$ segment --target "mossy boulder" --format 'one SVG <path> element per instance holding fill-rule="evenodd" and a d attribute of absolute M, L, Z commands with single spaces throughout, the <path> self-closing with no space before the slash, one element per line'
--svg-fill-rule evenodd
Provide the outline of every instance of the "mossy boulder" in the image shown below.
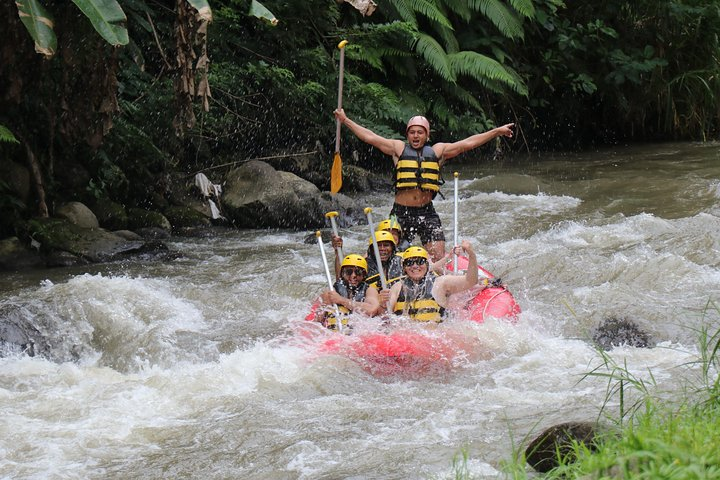
<path fill-rule="evenodd" d="M 128 211 L 128 228 L 131 230 L 135 230 L 143 228 L 159 228 L 169 232 L 172 231 L 172 226 L 168 219 L 162 214 L 158 212 L 137 208 L 130 208 Z"/>
<path fill-rule="evenodd" d="M 54 218 L 37 218 L 29 220 L 25 226 L 27 236 L 35 241 L 42 252 L 49 255 L 58 251 L 68 252 L 89 262 L 110 261 L 120 254 L 142 251 L 145 245 L 145 241 L 130 241 L 120 236 L 101 228 L 91 229 L 83 228 L 64 219 Z"/>
<path fill-rule="evenodd" d="M 211 222 L 209 218 L 197 210 L 191 207 L 177 206 L 173 206 L 164 210 L 164 216 L 168 219 L 174 230 L 190 228 L 210 226 Z"/>
<path fill-rule="evenodd" d="M 92 209 L 98 220 L 100 226 L 109 230 L 124 230 L 128 228 L 128 215 L 125 207 L 121 204 L 105 198 L 103 198 L 98 200 Z"/>
<path fill-rule="evenodd" d="M 44 266 L 41 258 L 21 242 L 19 238 L 15 237 L 12 237 L 0 240 L 0 271 L 14 271 Z"/>
<path fill-rule="evenodd" d="M 58 207 L 55 213 L 55 216 L 66 219 L 70 222 L 84 228 L 98 228 L 100 225 L 96 216 L 87 206 L 80 202 L 75 201 L 65 203 Z"/>

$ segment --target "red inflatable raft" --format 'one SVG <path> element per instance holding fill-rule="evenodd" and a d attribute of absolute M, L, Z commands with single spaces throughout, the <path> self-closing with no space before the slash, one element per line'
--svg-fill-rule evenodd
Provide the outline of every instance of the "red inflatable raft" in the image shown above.
<path fill-rule="evenodd" d="M 368 332 L 355 335 L 334 335 L 322 343 L 318 353 L 343 355 L 358 363 L 364 370 L 376 376 L 394 376 L 411 377 L 445 373 L 451 369 L 456 358 L 463 351 L 453 342 L 431 332 L 422 332 L 406 329 L 400 329 L 388 333 Z"/>
<path fill-rule="evenodd" d="M 401 328 L 388 332 L 356 332 L 346 335 L 332 333 L 330 338 L 322 338 L 316 352 L 322 354 L 338 354 L 349 357 L 361 365 L 363 369 L 374 375 L 381 376 L 412 376 L 446 372 L 461 358 L 466 358 L 473 355 L 474 340 L 434 329 L 426 329 L 418 325 L 416 329 Z M 502 285 L 493 285 L 494 275 L 479 266 L 481 280 L 487 279 L 489 283 L 487 287 L 481 289 L 462 305 L 448 310 L 458 318 L 480 323 L 491 317 L 506 320 L 513 323 L 517 322 L 521 309 L 508 289 Z M 305 319 L 313 322 L 319 304 L 315 302 Z M 467 257 L 458 257 L 458 270 L 462 271 L 468 267 Z M 448 269 L 452 271 L 452 263 Z"/>
<path fill-rule="evenodd" d="M 485 320 L 490 317 L 516 322 L 521 312 L 521 308 L 507 287 L 501 284 L 496 284 L 492 281 L 496 280 L 494 275 L 480 266 L 478 265 L 479 275 L 483 284 L 486 278 L 488 286 L 481 290 L 464 305 L 461 312 L 456 312 L 461 318 L 481 323 Z M 467 268 L 469 260 L 465 257 L 458 257 L 458 270 L 463 273 Z M 450 262 L 446 269 L 453 272 L 453 262 Z"/>

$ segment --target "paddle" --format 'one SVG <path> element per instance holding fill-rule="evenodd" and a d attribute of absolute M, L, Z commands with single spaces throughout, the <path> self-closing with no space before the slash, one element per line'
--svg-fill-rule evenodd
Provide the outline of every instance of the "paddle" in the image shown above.
<path fill-rule="evenodd" d="M 339 118 L 336 122 L 336 133 L 335 152 L 331 169 L 331 186 L 330 190 L 333 195 L 340 191 L 342 184 L 342 160 L 340 154 L 340 142 L 341 124 Z M 346 39 L 337 44 L 340 51 L 339 75 L 338 98 L 338 110 L 342 109 L 342 99 L 344 72 L 344 48 L 348 42 Z"/>
<path fill-rule="evenodd" d="M 318 243 L 320 249 L 326 276 L 330 290 L 334 290 L 332 278 L 330 274 L 328 263 L 326 257 L 322 239 L 322 235 L 320 231 L 316 231 L 316 235 Z M 342 332 L 342 321 L 338 307 L 334 305 L 338 332 Z"/>
<path fill-rule="evenodd" d="M 377 266 L 381 282 L 381 285 L 383 290 L 387 289 L 387 284 L 382 264 L 380 257 L 379 249 L 376 238 L 375 233 L 375 229 L 373 224 L 371 215 L 372 211 L 372 208 L 368 207 L 364 209 L 364 211 L 367 217 L 370 230 L 370 234 L 372 241 Z"/>
<path fill-rule="evenodd" d="M 337 211 L 330 211 L 325 214 L 326 218 L 329 218 L 332 226 L 333 234 L 337 237 L 339 237 L 338 230 L 336 222 L 336 217 L 339 215 Z M 337 252 L 340 259 L 344 259 L 344 255 L 341 247 L 337 247 Z"/>
<path fill-rule="evenodd" d="M 459 176 L 458 172 L 454 172 L 454 239 L 453 254 L 454 252 L 453 270 L 453 274 L 455 275 L 459 274 L 458 269 L 458 255 L 454 251 L 454 246 L 458 246 L 458 221 L 459 223 L 458 214 L 458 176 Z M 482 267 L 478 265 L 479 270 L 483 272 L 490 279 L 494 278 L 494 275 L 486 270 Z"/>
<path fill-rule="evenodd" d="M 453 251 L 454 255 L 453 266 L 453 274 L 456 275 L 458 274 L 458 257 L 454 247 L 458 245 L 458 172 L 454 172 L 454 228 Z"/>

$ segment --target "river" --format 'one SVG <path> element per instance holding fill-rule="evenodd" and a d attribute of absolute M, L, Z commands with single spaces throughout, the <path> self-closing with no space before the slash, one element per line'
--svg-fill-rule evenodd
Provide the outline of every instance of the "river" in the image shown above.
<path fill-rule="evenodd" d="M 473 340 L 472 354 L 455 359 L 450 369 L 415 376 L 378 376 L 344 355 L 317 355 L 315 339 L 297 339 L 311 300 L 327 284 L 317 243 L 303 243 L 308 232 L 217 229 L 200 238 L 173 237 L 167 244 L 179 254 L 170 262 L 144 259 L 86 267 L 0 275 L 1 307 L 28 317 L 53 346 L 46 358 L 13 355 L 0 359 L 0 477 L 17 479 L 198 478 L 209 479 L 455 479 L 452 463 L 464 455 L 471 478 L 501 478 L 502 463 L 543 429 L 564 421 L 592 421 L 604 413 L 617 418 L 621 403 L 616 396 L 606 400 L 607 380 L 585 375 L 604 363 L 590 341 L 594 329 L 607 318 L 630 319 L 650 335 L 655 348 L 616 347 L 608 355 L 654 394 L 668 399 L 700 382 L 698 333 L 705 324 L 713 333 L 720 325 L 714 303 L 720 296 L 720 144 L 667 143 L 613 148 L 590 152 L 507 158 L 495 163 L 467 158 L 445 167 L 445 178 L 459 171 L 459 237 L 473 242 L 481 264 L 504 280 L 524 310 L 517 325 L 494 319 L 479 325 L 450 320 L 433 334 L 462 334 Z M 375 222 L 389 213 L 391 194 L 387 192 L 357 197 L 359 205 L 373 207 Z M 436 202 L 448 239 L 452 239 L 453 181 L 442 187 L 447 198 Z M 361 225 L 342 230 L 347 252 L 365 250 L 368 228 Z"/>

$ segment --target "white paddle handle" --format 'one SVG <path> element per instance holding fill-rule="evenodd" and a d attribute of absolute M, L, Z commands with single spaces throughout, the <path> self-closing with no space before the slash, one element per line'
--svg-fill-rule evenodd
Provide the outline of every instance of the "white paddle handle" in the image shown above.
<path fill-rule="evenodd" d="M 330 290 L 334 290 L 332 279 L 326 257 L 322 239 L 321 232 L 317 230 L 316 235 L 322 258 L 325 271 L 326 277 Z M 335 310 L 337 325 L 338 332 L 342 332 L 342 320 L 340 316 L 340 312 L 337 306 L 338 305 L 334 305 Z"/>
<path fill-rule="evenodd" d="M 458 273 L 458 256 L 454 247 L 458 245 L 458 172 L 454 172 L 454 225 L 453 232 L 454 230 L 453 247 L 453 272 L 456 276 Z"/>
<path fill-rule="evenodd" d="M 375 231 L 374 226 L 372 220 L 372 209 L 368 206 L 364 211 L 366 214 L 370 231 L 371 238 L 377 266 L 381 282 L 381 285 L 383 290 L 387 289 L 387 283 L 383 269 L 376 237 L 375 236 Z"/>

